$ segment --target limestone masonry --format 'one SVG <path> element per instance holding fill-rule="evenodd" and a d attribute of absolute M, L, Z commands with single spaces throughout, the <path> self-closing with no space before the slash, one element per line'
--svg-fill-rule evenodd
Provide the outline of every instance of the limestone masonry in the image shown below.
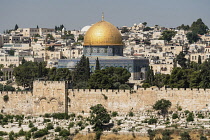
<path fill-rule="evenodd" d="M 152 109 L 152 105 L 158 100 L 163 98 L 171 101 L 172 105 L 171 109 L 174 110 L 179 106 L 181 106 L 183 110 L 197 111 L 210 109 L 210 89 L 172 89 L 166 88 L 157 89 L 159 88 L 140 89 L 129 91 L 131 90 L 117 90 L 85 89 L 68 89 L 68 83 L 64 81 L 34 81 L 33 90 L 32 92 L 0 92 L 0 108 L 2 113 L 11 114 L 24 114 L 39 115 L 47 113 L 66 112 L 66 113 L 71 112 L 78 113 L 85 112 L 89 112 L 89 108 L 94 105 L 98 104 L 102 104 L 108 111 L 127 112 L 131 111 L 135 112 Z M 5 94 L 9 96 L 9 100 L 5 103 L 4 99 Z"/>

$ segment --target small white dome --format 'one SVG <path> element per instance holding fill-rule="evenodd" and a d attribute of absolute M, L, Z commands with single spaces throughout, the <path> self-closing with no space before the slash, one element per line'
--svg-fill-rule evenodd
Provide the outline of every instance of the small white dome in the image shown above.
<path fill-rule="evenodd" d="M 91 26 L 88 25 L 88 26 L 83 27 L 81 30 L 82 33 L 84 33 L 88 31 L 88 30 Z"/>

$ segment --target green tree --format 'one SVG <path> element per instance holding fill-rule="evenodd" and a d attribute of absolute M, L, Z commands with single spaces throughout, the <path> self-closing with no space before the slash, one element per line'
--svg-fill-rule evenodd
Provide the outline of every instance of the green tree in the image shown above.
<path fill-rule="evenodd" d="M 43 136 L 48 134 L 49 133 L 47 129 L 45 128 L 43 129 L 41 129 L 34 133 L 33 138 L 36 138 L 43 137 Z"/>
<path fill-rule="evenodd" d="M 192 112 L 191 111 L 188 115 L 187 119 L 186 117 L 187 122 L 194 121 L 194 116 Z"/>
<path fill-rule="evenodd" d="M 23 64 L 27 62 L 24 58 L 23 56 L 21 64 Z"/>
<path fill-rule="evenodd" d="M 144 31 L 148 31 L 153 30 L 149 27 L 145 27 L 143 30 Z"/>
<path fill-rule="evenodd" d="M 16 23 L 14 30 L 17 30 L 19 28 L 17 24 Z"/>
<path fill-rule="evenodd" d="M 154 81 L 152 82 L 154 86 L 156 86 L 160 88 L 164 86 L 164 85 L 168 85 L 168 80 L 169 82 L 170 75 L 166 74 L 155 74 L 154 77 Z"/>
<path fill-rule="evenodd" d="M 59 132 L 59 136 L 65 137 L 70 135 L 70 131 L 65 129 L 63 129 Z"/>
<path fill-rule="evenodd" d="M 173 37 L 176 35 L 176 31 L 166 30 L 164 31 L 163 31 L 161 35 L 163 35 L 159 38 L 165 40 L 169 42 L 172 38 Z"/>
<path fill-rule="evenodd" d="M 100 64 L 97 56 L 96 62 L 96 66 L 95 70 L 100 70 Z"/>
<path fill-rule="evenodd" d="M 87 86 L 88 82 L 87 82 L 90 76 L 90 72 L 89 59 L 83 55 L 80 60 L 77 64 L 73 73 L 73 84 L 74 88 L 87 88 Z"/>
<path fill-rule="evenodd" d="M 179 67 L 175 68 L 174 68 L 171 73 L 171 75 L 169 81 L 169 86 L 172 88 L 189 88 L 189 82 L 188 77 L 189 73 L 192 73 L 192 70 L 190 69 L 183 69 Z"/>
<path fill-rule="evenodd" d="M 185 54 L 181 51 L 179 54 L 178 56 L 177 54 L 176 61 L 178 61 L 178 63 L 182 68 L 186 68 L 188 66 L 186 65 L 187 59 L 185 58 Z"/>
<path fill-rule="evenodd" d="M 48 79 L 54 81 L 71 81 L 72 79 L 72 75 L 71 71 L 67 68 L 58 68 L 58 69 L 54 67 L 50 69 L 48 73 Z"/>
<path fill-rule="evenodd" d="M 152 140 L 153 140 L 156 134 L 156 131 L 154 130 L 149 129 L 147 132 L 149 136 L 149 139 Z"/>
<path fill-rule="evenodd" d="M 198 34 L 202 35 L 207 33 L 208 29 L 208 28 L 203 22 L 201 18 L 197 19 L 197 21 L 194 21 L 191 26 L 190 28 L 192 31 L 193 32 L 197 34 Z"/>
<path fill-rule="evenodd" d="M 51 34 L 47 34 L 46 38 L 49 38 L 51 40 L 55 40 L 55 39 Z"/>
<path fill-rule="evenodd" d="M 187 38 L 189 43 L 191 44 L 196 42 L 200 39 L 197 33 L 193 32 L 188 32 L 186 35 Z"/>
<path fill-rule="evenodd" d="M 147 25 L 147 22 L 145 22 L 141 23 L 145 26 Z"/>
<path fill-rule="evenodd" d="M 109 122 L 111 118 L 107 111 L 101 104 L 97 104 L 97 105 L 91 107 L 90 110 L 91 110 L 90 112 L 90 116 L 89 120 L 91 125 L 93 125 L 94 132 L 95 131 L 101 131 L 103 130 L 103 126 L 104 124 Z"/>
<path fill-rule="evenodd" d="M 114 89 L 119 88 L 119 86 L 126 83 L 130 77 L 131 76 L 130 72 L 126 69 L 119 67 L 107 67 L 107 68 L 100 70 L 94 71 L 96 72 L 92 74 L 88 82 L 89 86 L 89 88 L 99 89 L 103 88 L 104 89 Z"/>
<path fill-rule="evenodd" d="M 177 29 L 181 30 L 182 29 L 186 31 L 187 31 L 191 28 L 189 27 L 191 26 L 187 25 L 182 24 L 182 25 L 177 27 Z"/>
<path fill-rule="evenodd" d="M 199 70 L 198 71 L 194 71 L 188 76 L 189 78 L 189 87 L 192 88 L 200 88 L 201 77 L 200 76 L 201 74 Z"/>
<path fill-rule="evenodd" d="M 188 132 L 185 132 L 181 133 L 180 137 L 181 135 L 181 140 L 191 140 L 191 138 Z"/>
<path fill-rule="evenodd" d="M 84 40 L 84 36 L 83 35 L 79 35 L 78 40 L 82 40 L 83 41 Z"/>
<path fill-rule="evenodd" d="M 14 132 L 12 130 L 9 134 L 9 140 L 14 140 Z"/>
<path fill-rule="evenodd" d="M 47 129 L 50 130 L 50 129 L 54 129 L 54 127 L 52 123 L 48 123 L 47 125 Z"/>
<path fill-rule="evenodd" d="M 207 137 L 206 137 L 202 135 L 200 136 L 200 140 L 207 140 Z"/>
<path fill-rule="evenodd" d="M 171 106 L 171 102 L 168 100 L 163 99 L 156 101 L 157 102 L 153 105 L 153 109 L 162 111 L 160 112 L 163 116 L 165 119 L 165 117 L 168 112 L 168 110 Z"/>
<path fill-rule="evenodd" d="M 177 113 L 175 113 L 172 115 L 172 119 L 175 119 L 179 118 Z"/>
<path fill-rule="evenodd" d="M 200 70 L 200 78 L 201 80 L 199 84 L 200 88 L 209 88 L 210 86 L 210 77 L 207 75 L 210 75 L 210 63 L 209 58 L 208 60 L 203 63 L 202 63 L 200 67 L 201 67 Z"/>
<path fill-rule="evenodd" d="M 201 58 L 201 56 L 199 54 L 198 59 L 198 64 L 201 64 L 202 63 Z"/>
<path fill-rule="evenodd" d="M 162 133 L 162 140 L 169 140 L 174 139 L 171 137 L 172 131 L 168 130 L 164 130 Z"/>
<path fill-rule="evenodd" d="M 14 56 L 15 50 L 10 49 L 8 52 L 8 53 L 10 56 Z"/>
<path fill-rule="evenodd" d="M 32 89 L 33 85 L 33 81 L 38 78 L 42 78 L 46 76 L 48 71 L 45 67 L 46 64 L 42 62 L 38 63 L 39 62 L 34 62 L 28 61 L 30 62 L 25 62 L 24 64 L 20 65 L 19 66 L 14 68 L 14 70 L 13 74 L 15 77 L 17 84 L 24 87 L 29 87 L 27 88 Z M 41 63 L 43 64 L 40 64 Z"/>
<path fill-rule="evenodd" d="M 150 68 L 149 66 L 148 69 L 146 73 L 146 79 L 144 83 L 147 83 L 151 86 L 153 86 L 154 78 L 154 73 L 152 67 Z"/>

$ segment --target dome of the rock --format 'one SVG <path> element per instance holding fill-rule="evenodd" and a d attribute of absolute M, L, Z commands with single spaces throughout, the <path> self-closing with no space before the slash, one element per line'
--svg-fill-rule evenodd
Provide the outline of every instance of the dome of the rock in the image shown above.
<path fill-rule="evenodd" d="M 114 45 L 112 46 L 119 45 L 123 45 L 122 41 L 122 37 L 120 33 L 116 27 L 112 24 L 106 21 L 102 20 L 102 21 L 96 23 L 92 26 L 89 29 L 86 33 L 84 39 L 84 45 L 86 46 L 90 45 L 92 46 L 96 46 L 101 45 L 99 46 L 108 45 Z"/>
<path fill-rule="evenodd" d="M 122 56 L 123 54 L 123 46 L 122 37 L 120 33 L 116 27 L 112 24 L 102 19 L 102 21 L 100 21 L 91 26 L 87 32 L 86 33 L 84 38 L 83 51 L 84 55 L 89 56 Z"/>

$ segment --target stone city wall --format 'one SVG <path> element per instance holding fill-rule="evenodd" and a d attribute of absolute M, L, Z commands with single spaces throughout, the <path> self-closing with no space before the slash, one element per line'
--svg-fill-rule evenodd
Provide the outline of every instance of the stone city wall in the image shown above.
<path fill-rule="evenodd" d="M 142 88 L 135 91 L 123 90 L 117 91 L 119 90 L 93 90 L 95 89 L 87 90 L 89 89 L 83 90 L 76 90 L 68 89 L 68 96 L 70 100 L 68 103 L 69 109 L 68 107 L 69 112 L 75 112 L 75 113 L 84 111 L 85 112 L 89 112 L 90 107 L 99 103 L 106 107 L 109 111 L 126 112 L 132 111 L 135 112 L 152 109 L 152 105 L 158 100 L 163 99 L 171 100 L 172 104 L 171 110 L 176 110 L 179 105 L 183 110 L 189 110 L 194 111 L 210 109 L 210 89 L 175 89 L 166 88 L 157 89 L 159 88 L 151 89 L 153 88 L 143 89 Z"/>
<path fill-rule="evenodd" d="M 9 92 L 3 91 L 5 92 L 0 92 L 0 107 L 1 113 L 12 114 L 31 114 L 33 113 L 32 109 L 33 109 L 33 98 L 32 92 Z M 8 95 L 9 98 L 8 101 L 4 101 L 4 96 L 7 95 Z"/>
<path fill-rule="evenodd" d="M 128 111 L 136 112 L 144 110 L 150 110 L 156 101 L 163 98 L 171 101 L 172 105 L 171 109 L 176 110 L 177 106 L 181 106 L 183 110 L 197 111 L 210 109 L 210 89 L 185 89 L 153 88 L 143 89 L 141 88 L 133 91 L 127 90 L 116 90 L 84 89 L 86 90 L 80 89 L 67 89 L 68 85 L 65 81 L 35 81 L 34 84 L 33 92 L 0 92 L 0 109 L 2 113 L 15 114 L 28 114 L 39 115 L 47 113 L 63 112 L 75 112 L 73 113 L 89 112 L 91 106 L 98 104 L 102 104 L 109 111 L 114 111 L 127 113 Z M 9 100 L 5 103 L 4 99 L 5 94 L 9 96 Z"/>

